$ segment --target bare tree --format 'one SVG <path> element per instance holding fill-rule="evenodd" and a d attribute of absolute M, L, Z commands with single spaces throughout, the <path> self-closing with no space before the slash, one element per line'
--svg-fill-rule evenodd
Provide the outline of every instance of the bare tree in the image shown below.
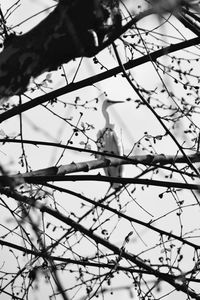
<path fill-rule="evenodd" d="M 17 24 L 11 24 L 10 19 L 22 5 L 19 0 L 5 9 L 0 10 L 2 49 L 0 56 L 0 93 L 1 97 L 0 132 L 1 137 L 0 162 L 1 174 L 0 178 L 1 206 L 0 241 L 2 253 L 0 263 L 0 291 L 3 299 L 33 299 L 33 294 L 45 299 L 81 299 L 121 297 L 141 299 L 200 299 L 199 278 L 199 161 L 200 132 L 199 115 L 199 62 L 200 22 L 198 1 L 150 1 L 64 0 L 56 1 L 55 8 L 46 8 L 47 16 L 30 31 L 20 34 Z M 103 136 L 99 141 L 97 134 L 101 126 L 100 119 L 104 122 L 100 105 L 111 100 L 120 106 L 118 112 L 122 118 L 115 115 L 112 128 L 117 124 L 119 149 L 109 148 L 110 135 L 107 135 L 106 149 Z M 120 166 L 119 174 L 111 177 L 107 171 L 112 167 L 113 171 Z"/>

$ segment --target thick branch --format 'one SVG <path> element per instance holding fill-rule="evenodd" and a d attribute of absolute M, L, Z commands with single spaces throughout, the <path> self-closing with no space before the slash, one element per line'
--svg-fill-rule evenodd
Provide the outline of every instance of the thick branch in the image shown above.
<path fill-rule="evenodd" d="M 44 184 L 48 182 L 54 182 L 83 181 L 95 181 L 99 182 L 120 183 L 124 185 L 129 184 L 137 184 L 149 186 L 154 186 L 159 187 L 183 189 L 194 190 L 200 190 L 200 184 L 194 184 L 177 182 L 169 181 L 164 181 L 142 178 L 129 177 L 125 178 L 107 176 L 103 176 L 100 174 L 95 175 L 55 175 L 41 176 L 17 177 L 9 176 L 9 183 L 8 180 L 8 176 L 0 176 L 0 182 L 1 186 L 9 186 L 11 179 L 17 184 L 21 184 L 25 182 L 33 184 Z"/>
<path fill-rule="evenodd" d="M 106 37 L 111 36 L 121 25 L 121 17 L 119 13 L 117 0 L 107 1 L 109 0 L 60 0 L 54 11 L 46 18 L 30 31 L 28 33 L 18 36 L 14 34 L 7 37 L 4 43 L 4 49 L 0 55 L 0 97 L 3 98 L 23 93 L 26 89 L 31 77 L 35 77 L 46 71 L 54 70 L 63 63 L 65 63 L 77 57 L 84 56 L 92 56 L 97 52 L 97 48 L 102 45 L 103 41 Z"/>
<path fill-rule="evenodd" d="M 141 274 L 146 274 L 153 275 L 148 271 L 133 267 L 125 267 L 119 264 L 113 263 L 104 263 L 100 262 L 98 263 L 89 261 L 88 259 L 86 260 L 82 260 L 78 259 L 78 260 L 62 257 L 49 255 L 49 256 L 45 253 L 41 251 L 35 251 L 6 241 L 2 240 L 0 240 L 0 244 L 1 246 L 5 246 L 23 252 L 23 253 L 32 255 L 36 257 L 49 258 L 53 261 L 56 262 L 61 262 L 63 266 L 64 264 L 68 265 L 69 264 L 94 267 L 99 268 L 109 269 L 113 270 L 114 269 L 117 271 L 125 271 L 132 274 L 134 273 Z M 189 282 L 200 282 L 200 280 L 198 279 L 192 278 L 188 277 L 190 278 L 184 278 Z M 173 275 L 169 274 L 169 276 L 173 279 L 178 279 L 178 276 Z"/>
<path fill-rule="evenodd" d="M 68 84 L 67 86 L 63 87 L 44 95 L 38 97 L 32 100 L 21 105 L 15 107 L 5 112 L 0 115 L 0 123 L 10 118 L 35 107 L 41 104 L 51 100 L 57 97 L 71 92 L 94 84 L 98 82 L 106 79 L 116 75 L 122 72 L 121 67 L 119 66 L 110 70 L 103 72 L 99 74 L 74 83 Z M 162 49 L 156 51 L 152 53 L 130 61 L 124 64 L 124 68 L 127 70 L 138 66 L 150 61 L 154 61 L 158 58 L 165 55 L 200 43 L 200 37 L 198 37 L 190 40 L 181 42 L 174 45 L 171 45 Z"/>
<path fill-rule="evenodd" d="M 173 165 L 178 164 L 187 163 L 186 159 L 181 155 L 177 156 L 160 154 L 152 155 L 137 155 L 126 157 L 124 157 L 109 153 L 103 153 L 99 151 L 77 148 L 72 146 L 68 146 L 57 143 L 47 142 L 28 140 L 23 140 L 23 144 L 39 145 L 55 147 L 72 150 L 74 151 L 90 153 L 96 156 L 98 155 L 105 156 L 105 159 L 96 159 L 83 162 L 73 162 L 69 164 L 58 166 L 54 166 L 25 173 L 12 175 L 9 178 L 14 180 L 16 185 L 24 182 L 28 177 L 49 176 L 57 176 L 69 174 L 77 172 L 88 172 L 91 170 L 103 168 L 112 166 L 127 165 L 127 164 L 134 165 L 142 164 L 145 165 L 158 167 L 158 168 L 168 164 Z M 200 153 L 194 153 L 196 154 L 188 155 L 188 159 L 193 163 L 200 162 Z M 21 140 L 5 139 L 0 139 L 0 142 L 5 143 L 21 143 Z M 6 181 L 5 177 L 0 177 L 1 181 L 5 183 Z M 196 176 L 188 173 L 187 175 L 196 177 Z M 178 172 L 178 170 L 174 169 L 174 172 Z"/>
<path fill-rule="evenodd" d="M 91 230 L 86 228 L 80 224 L 74 221 L 70 218 L 42 204 L 38 200 L 35 204 L 33 199 L 23 196 L 16 192 L 14 192 L 8 189 L 2 189 L 1 191 L 6 195 L 24 203 L 28 204 L 41 210 L 41 212 L 46 213 L 52 216 L 83 234 L 96 243 L 101 245 L 105 247 L 116 255 L 129 261 L 133 263 L 137 266 L 143 270 L 145 270 L 160 280 L 164 280 L 174 287 L 176 290 L 180 290 L 188 295 L 192 298 L 200 300 L 200 297 L 183 282 L 177 282 L 177 280 L 173 278 L 169 274 L 160 272 L 160 271 L 155 269 L 148 264 L 137 256 L 124 250 L 123 248 L 119 248 L 113 244 L 112 244 L 107 240 L 95 234 Z"/>
<path fill-rule="evenodd" d="M 134 218 L 131 216 L 127 215 L 127 214 L 113 208 L 106 204 L 101 203 L 100 201 L 96 201 L 82 195 L 82 194 L 74 192 L 74 191 L 64 188 L 49 184 L 44 185 L 54 190 L 60 191 L 60 192 L 72 195 L 86 202 L 91 204 L 95 207 L 100 207 L 105 210 L 109 211 L 116 215 L 129 221 L 129 222 L 133 222 L 140 225 L 145 227 L 153 231 L 157 232 L 161 235 L 165 235 L 170 239 L 178 240 L 182 243 L 190 246 L 194 248 L 195 249 L 200 249 L 200 245 L 195 244 L 180 236 L 178 236 L 172 233 L 173 232 L 168 232 L 161 229 L 153 226 L 150 221 L 147 223 L 139 219 Z"/>

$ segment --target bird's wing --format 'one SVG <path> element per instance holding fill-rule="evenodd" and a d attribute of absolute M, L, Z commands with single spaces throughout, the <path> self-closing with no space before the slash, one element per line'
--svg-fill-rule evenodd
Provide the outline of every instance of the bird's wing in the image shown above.
<path fill-rule="evenodd" d="M 118 155 L 120 155 L 120 145 L 119 145 L 117 136 L 114 131 L 110 128 L 106 128 L 105 130 L 101 131 L 98 132 L 97 139 L 97 146 L 99 151 L 103 152 L 107 152 L 112 153 Z M 104 171 L 106 176 L 117 177 L 121 177 L 122 173 L 122 166 L 120 165 L 118 166 L 113 166 L 104 168 Z M 120 185 L 118 184 L 117 183 L 112 185 L 113 188 L 116 188 Z M 105 158 L 109 159 L 110 158 L 105 156 Z"/>
<path fill-rule="evenodd" d="M 117 136 L 113 130 L 114 129 L 108 128 L 103 129 L 105 130 L 99 130 L 99 132 L 97 134 L 97 147 L 99 151 L 103 152 L 107 152 L 112 153 L 118 155 L 120 155 L 120 147 Z"/>

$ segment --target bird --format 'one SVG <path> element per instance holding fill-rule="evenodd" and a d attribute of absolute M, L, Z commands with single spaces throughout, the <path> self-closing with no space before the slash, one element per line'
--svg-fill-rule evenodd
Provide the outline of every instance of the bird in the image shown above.
<path fill-rule="evenodd" d="M 117 136 L 114 130 L 114 126 L 115 125 L 110 122 L 110 118 L 107 110 L 110 106 L 114 104 L 123 103 L 123 101 L 114 101 L 107 99 L 103 101 L 102 109 L 102 113 L 105 120 L 105 124 L 104 128 L 100 130 L 97 134 L 97 145 L 98 151 L 105 152 L 117 155 L 120 155 L 120 145 L 119 145 Z M 117 177 L 121 177 L 122 173 L 122 167 L 120 164 L 119 166 L 115 166 L 105 167 L 104 170 L 106 176 Z M 111 188 L 116 189 L 122 184 L 118 183 L 111 183 Z M 104 159 L 109 159 L 109 157 L 103 156 Z"/>

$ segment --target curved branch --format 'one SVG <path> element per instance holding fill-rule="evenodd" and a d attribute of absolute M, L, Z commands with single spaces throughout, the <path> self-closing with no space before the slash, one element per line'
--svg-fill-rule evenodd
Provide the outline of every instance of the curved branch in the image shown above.
<path fill-rule="evenodd" d="M 119 248 L 113 244 L 111 244 L 108 240 L 101 237 L 92 232 L 91 229 L 86 228 L 65 215 L 64 215 L 57 211 L 40 203 L 40 201 L 35 202 L 34 199 L 24 196 L 16 192 L 9 189 L 0 189 L 2 193 L 4 190 L 4 194 L 17 200 L 30 205 L 36 208 L 40 209 L 41 212 L 46 213 L 52 216 L 83 234 L 96 243 L 101 245 L 105 247 L 116 255 L 129 261 L 133 263 L 140 268 L 148 272 L 152 275 L 161 280 L 165 281 L 171 285 L 177 290 L 185 293 L 196 300 L 200 300 L 200 296 L 198 295 L 192 290 L 182 281 L 177 281 L 177 279 L 172 277 L 169 273 L 163 273 L 156 269 L 151 266 L 142 259 L 132 253 L 127 252 L 123 248 Z"/>
<path fill-rule="evenodd" d="M 175 155 L 177 156 L 172 155 L 158 154 L 137 155 L 131 156 L 120 156 L 113 153 L 102 153 L 101 151 L 97 151 L 93 150 L 80 148 L 78 147 L 65 145 L 60 143 L 49 142 L 36 140 L 27 140 L 25 139 L 21 140 L 5 138 L 4 139 L 0 139 L 0 143 L 4 144 L 8 143 L 27 144 L 37 146 L 41 145 L 43 146 L 61 148 L 79 152 L 88 153 L 96 155 L 100 155 L 112 158 L 116 158 L 120 161 L 110 161 L 110 165 L 114 165 L 125 164 L 129 164 L 129 163 L 134 165 L 138 164 L 151 165 L 155 165 L 157 164 L 162 165 L 180 163 L 185 163 L 187 162 L 184 156 L 180 155 Z M 187 156 L 193 163 L 200 162 L 200 152 L 196 153 Z M 67 165 L 62 166 L 66 169 L 70 168 L 71 164 Z M 101 160 L 90 160 L 91 166 L 93 162 L 100 161 L 101 164 Z M 84 171 L 83 167 L 77 168 L 77 172 L 78 171 Z M 70 173 L 76 171 L 74 168 Z M 30 174 L 33 174 L 38 171 L 34 171 Z M 76 163 L 81 166 L 81 162 Z M 45 173 L 46 168 L 42 169 Z M 65 173 L 64 174 L 68 174 L 68 171 Z M 76 164 L 74 161 L 73 164 Z M 89 162 L 85 162 L 86 164 Z"/>
<path fill-rule="evenodd" d="M 24 182 L 34 184 L 43 184 L 47 182 L 76 181 L 95 181 L 102 182 L 117 183 L 121 183 L 122 185 L 129 184 L 137 184 L 149 186 L 153 186 L 170 188 L 185 189 L 194 190 L 198 190 L 200 189 L 200 185 L 198 184 L 183 183 L 179 182 L 167 181 L 162 181 L 150 179 L 132 178 L 124 178 L 118 177 L 104 176 L 100 174 L 96 175 L 60 175 L 38 176 L 33 176 L 23 177 L 9 176 L 9 184 L 13 179 L 14 184 L 23 184 Z M 0 182 L 1 186 L 8 186 L 8 176 L 0 176 Z"/>
<path fill-rule="evenodd" d="M 97 51 L 98 46 L 102 45 L 104 39 L 108 37 L 121 27 L 121 18 L 118 7 L 118 1 L 110 0 L 73 0 L 69 1 L 65 0 L 60 0 L 56 8 L 42 21 L 30 31 L 20 36 L 13 34 L 7 37 L 4 42 L 4 48 L 0 56 L 0 96 L 2 98 L 2 103 L 9 97 L 15 95 L 20 95 L 25 92 L 27 86 L 31 78 L 34 78 L 46 71 L 56 70 L 62 64 L 81 56 L 93 56 Z"/>
<path fill-rule="evenodd" d="M 200 249 L 200 245 L 197 245 L 189 241 L 188 241 L 181 237 L 176 235 L 171 232 L 168 232 L 156 227 L 152 226 L 150 221 L 147 223 L 141 220 L 134 218 L 115 209 L 109 206 L 104 204 L 99 201 L 95 201 L 91 199 L 73 191 L 64 188 L 49 184 L 44 185 L 55 190 L 69 194 L 81 199 L 91 204 L 95 207 L 100 207 L 115 214 L 116 215 L 129 221 L 129 222 L 133 222 L 140 225 L 145 227 L 160 234 L 160 235 L 164 235 L 168 236 L 168 240 L 171 238 L 177 240 L 194 248 L 195 249 Z"/>
<path fill-rule="evenodd" d="M 77 82 L 68 84 L 67 86 L 63 87 L 44 95 L 38 97 L 32 100 L 21 105 L 19 105 L 1 114 L 0 115 L 0 123 L 10 118 L 35 107 L 41 104 L 56 98 L 60 96 L 80 89 L 94 84 L 98 82 L 109 78 L 118 74 L 122 72 L 122 70 L 120 66 L 114 68 L 96 75 Z M 123 65 L 126 70 L 139 66 L 150 61 L 154 61 L 160 57 L 179 50 L 196 45 L 200 43 L 200 36 L 192 39 L 175 44 L 161 49 L 149 54 L 128 62 Z"/>

